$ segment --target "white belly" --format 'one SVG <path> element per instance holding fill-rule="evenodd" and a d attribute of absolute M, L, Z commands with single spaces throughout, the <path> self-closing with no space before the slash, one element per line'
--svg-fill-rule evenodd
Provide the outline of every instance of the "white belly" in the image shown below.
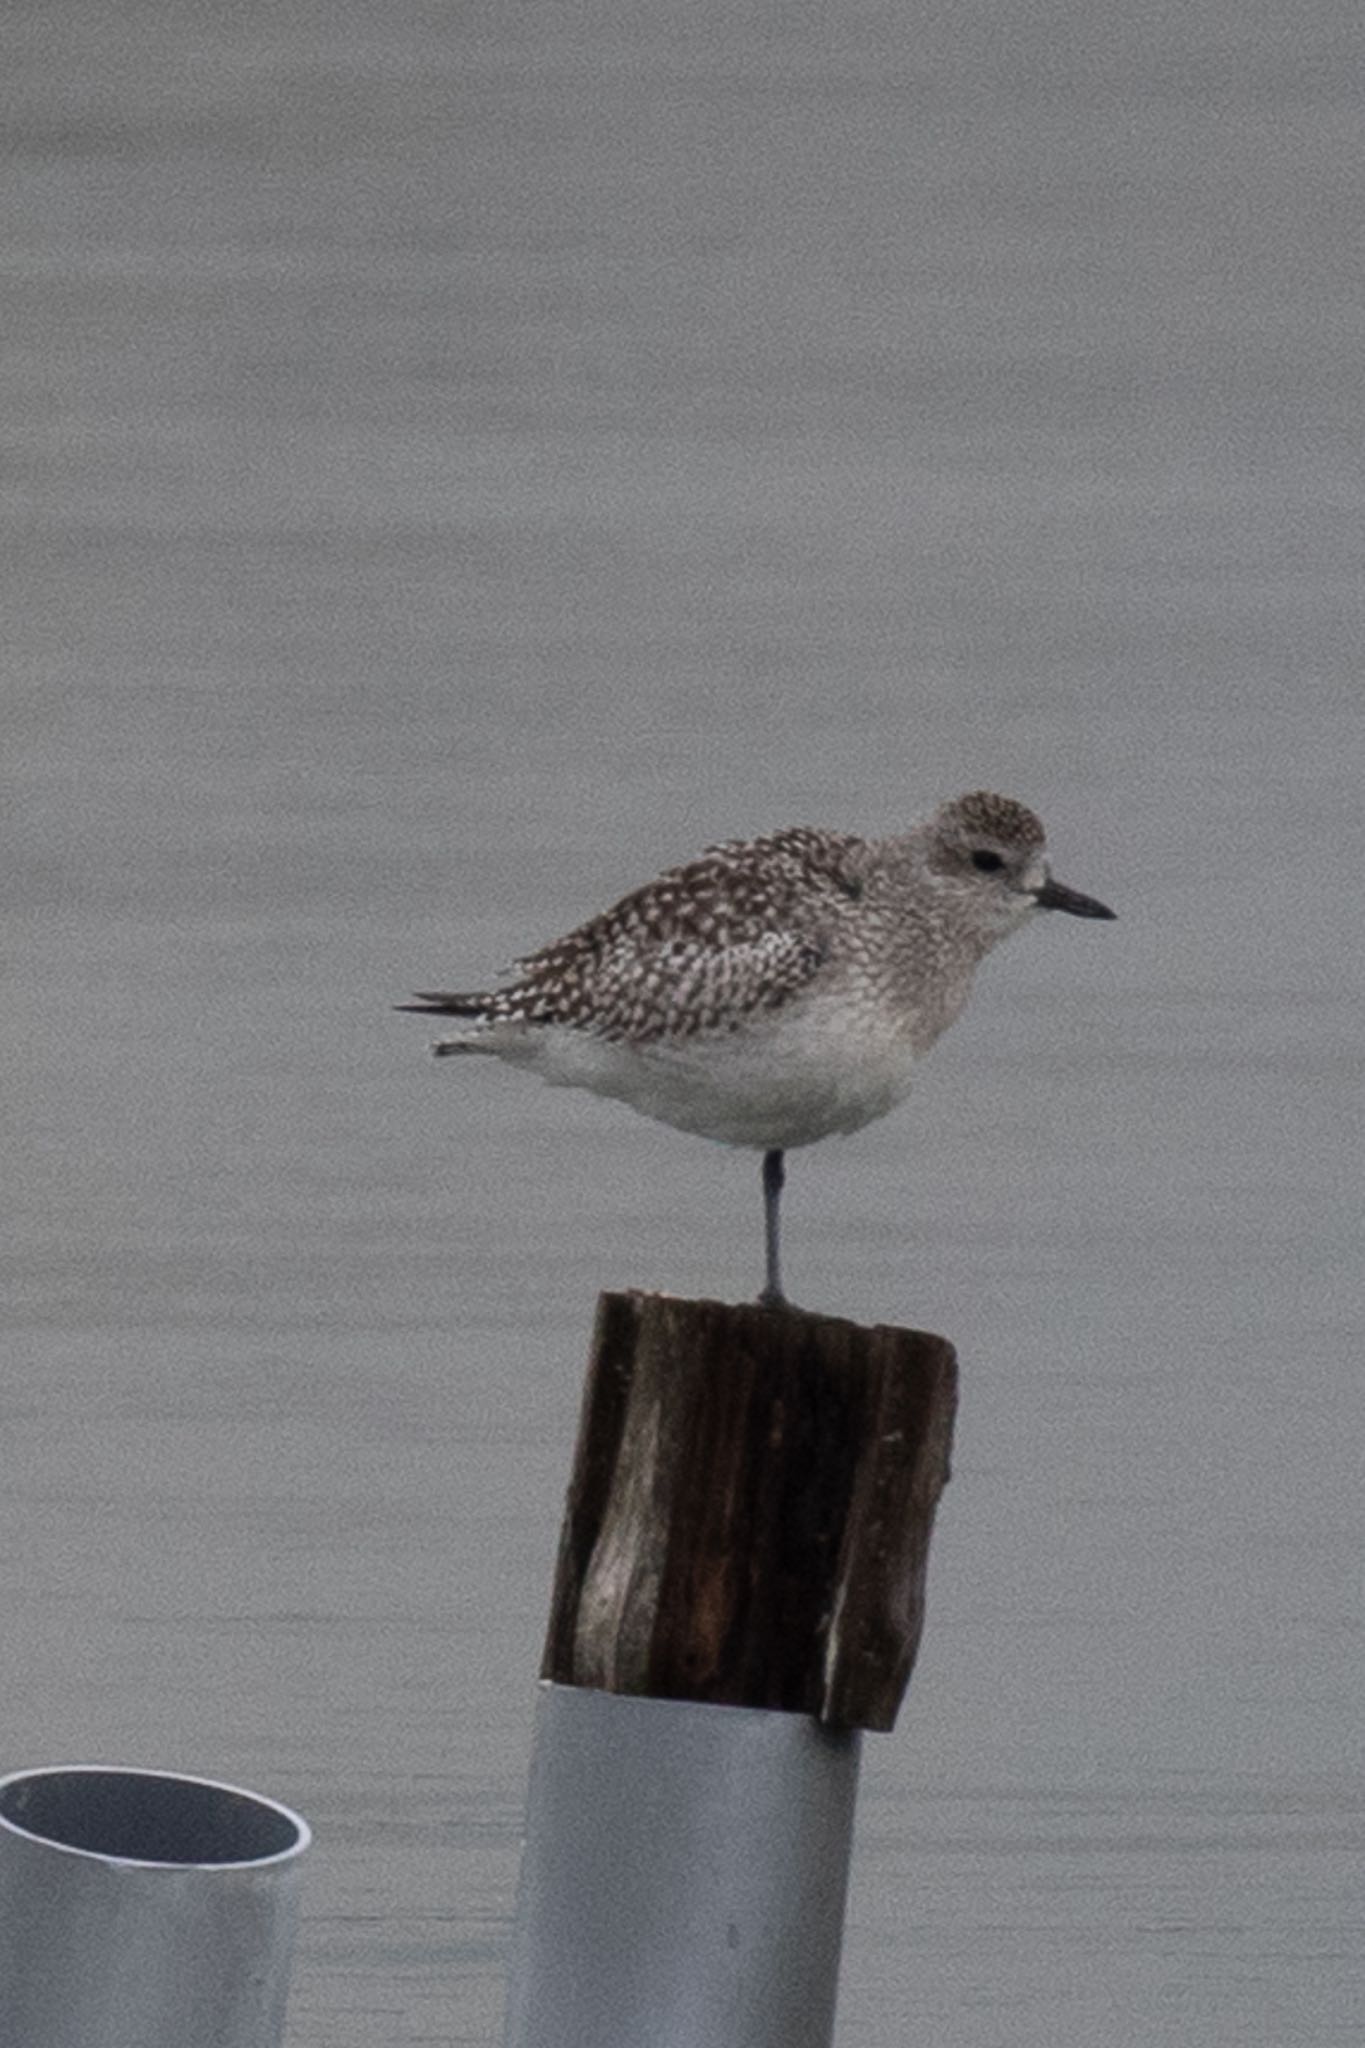
<path fill-rule="evenodd" d="M 903 1030 L 894 1030 L 875 1014 L 851 1013 L 848 1004 L 814 1000 L 793 1009 L 758 1019 L 739 1032 L 706 1034 L 636 1046 L 609 1042 L 563 1027 L 491 1032 L 483 1045 L 511 1063 L 525 1065 L 553 1085 L 579 1086 L 626 1103 L 642 1113 L 674 1127 L 740 1147 L 789 1149 L 857 1128 L 891 1110 L 908 1092 L 916 1055 Z"/>

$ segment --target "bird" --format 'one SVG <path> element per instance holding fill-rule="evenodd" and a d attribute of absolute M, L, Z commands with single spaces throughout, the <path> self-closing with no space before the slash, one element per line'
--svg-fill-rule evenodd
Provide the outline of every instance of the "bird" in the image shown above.
<path fill-rule="evenodd" d="M 788 1307 L 781 1276 L 780 1213 L 787 1152 L 866 1126 L 904 1100 L 918 1062 L 961 1012 L 982 958 L 1040 911 L 1110 921 L 1111 908 L 1052 879 L 1043 824 L 1023 802 L 977 790 L 941 804 L 927 819 L 898 835 L 879 838 L 801 826 L 712 845 L 511 966 L 496 989 L 418 992 L 398 1010 L 459 1020 L 431 1049 L 438 1057 L 480 1053 L 525 1068 L 552 1085 L 575 1086 L 621 1102 L 668 1126 L 762 1154 L 765 1278 L 758 1300 L 770 1309 Z"/>

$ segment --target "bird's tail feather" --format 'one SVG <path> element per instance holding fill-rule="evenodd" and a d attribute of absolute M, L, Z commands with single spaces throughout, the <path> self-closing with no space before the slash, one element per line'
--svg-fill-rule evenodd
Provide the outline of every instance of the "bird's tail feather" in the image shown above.
<path fill-rule="evenodd" d="M 436 1039 L 431 1044 L 430 1051 L 437 1057 L 466 1053 L 487 1053 L 495 1050 L 487 1035 L 487 1027 L 478 1024 L 470 1032 Z"/>
<path fill-rule="evenodd" d="M 485 1034 L 492 1020 L 491 1009 L 493 999 L 488 992 L 417 992 L 411 1001 L 394 1006 L 400 1011 L 428 1016 L 450 1016 L 467 1019 L 469 1028 L 433 1042 L 432 1050 L 437 1056 L 490 1050 Z"/>
<path fill-rule="evenodd" d="M 400 1011 L 425 1015 L 441 1014 L 485 1019 L 490 1015 L 494 998 L 489 991 L 474 992 L 415 992 L 411 1001 L 393 1006 Z"/>

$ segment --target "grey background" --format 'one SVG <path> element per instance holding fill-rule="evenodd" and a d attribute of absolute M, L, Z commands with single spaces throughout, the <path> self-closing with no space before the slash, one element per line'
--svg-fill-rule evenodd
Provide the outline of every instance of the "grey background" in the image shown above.
<path fill-rule="evenodd" d="M 423 1027 L 386 1009 L 411 986 L 474 979 L 710 839 L 798 821 L 891 830 L 962 788 L 1000 786 L 1046 815 L 1061 876 L 1117 905 L 1112 928 L 1051 921 L 1004 950 L 896 1118 L 793 1159 L 786 1220 L 790 1286 L 810 1306 L 948 1331 L 965 1368 L 956 1473 L 939 1522 L 925 1651 L 899 1732 L 869 1745 L 841 2008 L 841 2048 L 1324 2044 L 1356 2038 L 1362 2014 L 1360 1348 L 1362 304 L 1359 12 L 1344 5 L 701 6 L 198 5 L 43 0 L 6 16 L 3 265 L 6 1169 L 3 1182 L 3 1766 L 104 1757 L 227 1775 L 298 1804 L 317 1828 L 290 2036 L 295 2048 L 398 2048 L 495 2040 L 540 1631 L 595 1291 L 604 1284 L 748 1295 L 760 1277 L 756 1163 L 508 1073 L 425 1060 Z"/>

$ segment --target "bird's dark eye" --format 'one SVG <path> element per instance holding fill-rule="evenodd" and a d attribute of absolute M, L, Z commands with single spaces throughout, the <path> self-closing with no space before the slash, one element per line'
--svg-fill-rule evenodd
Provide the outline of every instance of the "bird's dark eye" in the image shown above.
<path fill-rule="evenodd" d="M 986 849 L 978 849 L 971 854 L 971 861 L 974 868 L 983 873 L 997 872 L 1003 869 L 1005 865 L 1004 858 L 997 852 Z"/>

